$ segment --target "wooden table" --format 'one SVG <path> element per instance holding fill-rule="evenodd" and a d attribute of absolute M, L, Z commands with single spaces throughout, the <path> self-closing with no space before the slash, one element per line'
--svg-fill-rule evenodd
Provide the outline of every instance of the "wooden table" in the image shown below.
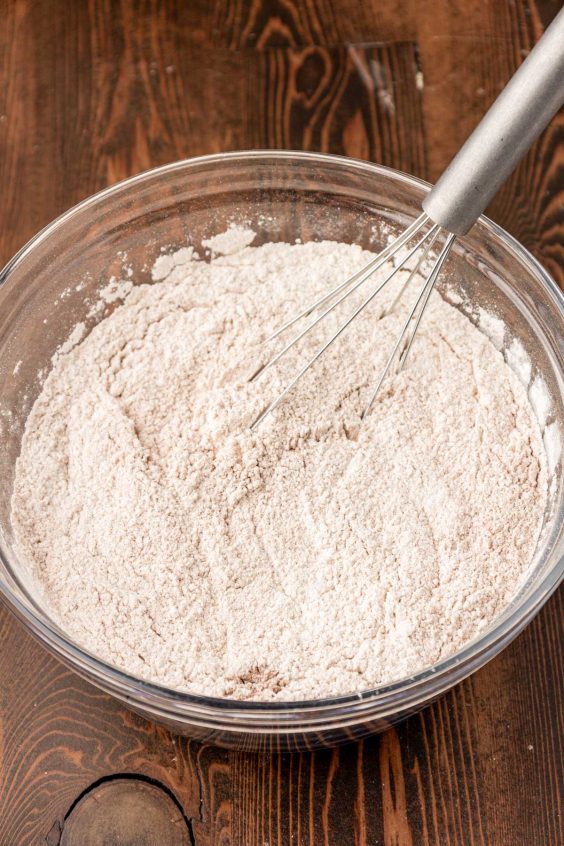
<path fill-rule="evenodd" d="M 249 147 L 282 147 L 330 151 L 374 160 L 434 180 L 560 7 L 558 0 L 271 0 L 5 0 L 0 5 L 0 260 L 5 261 L 46 222 L 90 193 L 138 171 L 186 156 Z M 555 846 L 564 842 L 562 759 L 564 682 L 561 592 L 502 655 L 423 713 L 369 741 L 318 754 L 266 756 L 230 753 L 181 739 L 137 717 L 60 666 L 2 609 L 0 616 L 0 846 L 148 846 L 221 845 L 253 846 L 381 844 L 388 846 Z M 544 135 L 490 208 L 490 215 L 512 232 L 563 282 L 564 123 L 561 115 Z"/>

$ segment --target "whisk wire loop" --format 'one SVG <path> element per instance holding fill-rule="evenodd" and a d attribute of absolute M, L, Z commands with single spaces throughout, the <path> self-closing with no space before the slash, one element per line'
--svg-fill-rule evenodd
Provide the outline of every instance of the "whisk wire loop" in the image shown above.
<path fill-rule="evenodd" d="M 434 265 L 427 277 L 419 295 L 406 320 L 399 337 L 391 353 L 369 400 L 361 416 L 363 420 L 370 410 L 384 382 L 392 369 L 392 365 L 397 362 L 394 373 L 398 373 L 404 367 L 426 306 L 443 264 L 451 248 L 456 236 L 449 233 Z M 418 268 L 425 260 L 424 253 L 412 274 L 416 273 Z M 429 248 L 439 235 L 440 229 L 434 236 Z"/>
<path fill-rule="evenodd" d="M 249 381 L 254 381 L 278 361 L 297 343 L 328 315 L 332 312 L 346 299 L 363 284 L 369 276 L 373 274 L 374 268 L 367 275 L 360 279 L 331 305 L 311 322 L 278 353 L 256 371 Z M 330 340 L 328 344 L 320 351 L 319 356 L 328 347 L 349 324 L 376 296 L 390 280 L 410 259 L 431 235 L 433 239 L 440 228 L 435 224 L 392 270 L 376 288 L 353 315 Z M 310 361 L 309 366 L 316 360 L 318 356 Z"/>
<path fill-rule="evenodd" d="M 425 214 L 421 216 L 373 260 L 307 308 L 296 317 L 288 321 L 266 340 L 273 340 L 284 331 L 344 291 L 341 296 L 312 321 L 265 364 L 258 368 L 249 381 L 253 381 L 282 358 L 288 351 L 362 285 L 374 272 L 418 235 L 429 221 Z M 279 395 L 267 406 L 251 426 L 251 430 L 256 429 L 269 414 L 280 405 L 297 383 L 311 367 L 350 325 L 390 281 L 410 260 L 422 248 L 422 252 L 390 307 L 381 316 L 389 314 L 398 303 L 409 284 L 422 268 L 441 231 L 440 226 L 431 222 L 431 226 L 384 278 L 311 358 L 305 364 Z M 390 356 L 370 400 L 361 417 L 365 418 L 394 363 L 399 371 L 404 365 L 435 282 L 456 236 L 448 233 L 440 254 L 428 275 Z"/>
<path fill-rule="evenodd" d="M 389 244 L 379 252 L 377 256 L 360 269 L 319 299 L 308 306 L 299 314 L 286 322 L 265 339 L 265 343 L 273 340 L 301 319 L 308 316 L 315 310 L 323 305 L 350 285 L 356 282 L 362 283 L 379 268 L 406 243 L 419 233 L 429 220 L 428 216 L 423 213 L 407 228 Z"/>

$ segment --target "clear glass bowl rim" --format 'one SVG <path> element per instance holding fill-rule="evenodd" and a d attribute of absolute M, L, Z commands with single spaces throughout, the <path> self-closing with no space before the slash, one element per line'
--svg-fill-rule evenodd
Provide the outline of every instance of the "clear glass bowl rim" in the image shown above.
<path fill-rule="evenodd" d="M 453 655 L 414 675 L 383 686 L 341 696 L 295 701 L 266 702 L 233 700 L 180 691 L 138 678 L 104 661 L 67 638 L 55 625 L 40 617 L 0 578 L 0 595 L 11 609 L 47 647 L 80 674 L 114 695 L 139 706 L 189 721 L 193 716 L 201 726 L 208 716 L 212 725 L 222 724 L 226 730 L 265 731 L 280 733 L 294 731 L 307 725 L 322 728 L 324 723 L 343 718 L 349 724 L 362 717 L 382 718 L 412 705 L 414 709 L 440 695 L 490 660 L 523 629 L 556 589 L 564 577 L 564 555 L 549 570 L 534 591 L 508 615 L 503 615 L 491 629 L 473 640 Z M 8 262 L 0 272 L 0 286 L 5 282 L 16 265 L 22 261 L 42 242 L 78 213 L 125 189 L 130 189 L 156 177 L 205 165 L 210 166 L 228 161 L 247 165 L 254 161 L 291 164 L 296 161 L 306 164 L 335 165 L 361 173 L 378 174 L 428 191 L 432 186 L 425 181 L 394 169 L 362 160 L 329 154 L 287 150 L 245 150 L 188 158 L 147 170 L 116 183 L 86 198 L 56 218 L 28 241 Z M 497 239 L 523 263 L 548 291 L 564 323 L 564 294 L 540 263 L 512 236 L 488 218 L 482 215 L 478 223 Z M 0 536 L 0 556 L 7 567 L 12 554 L 7 552 Z M 223 724 L 226 719 L 240 721 L 235 724 Z"/>

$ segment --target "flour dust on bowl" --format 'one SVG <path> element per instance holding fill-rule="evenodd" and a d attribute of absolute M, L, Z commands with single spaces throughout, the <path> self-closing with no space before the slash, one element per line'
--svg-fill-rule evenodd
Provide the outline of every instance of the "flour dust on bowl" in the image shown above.
<path fill-rule="evenodd" d="M 286 750 L 335 744 L 375 732 L 419 709 L 493 657 L 529 622 L 562 578 L 563 303 L 561 293 L 529 253 L 485 218 L 451 250 L 404 372 L 393 379 L 362 424 L 359 414 L 402 316 L 385 298 L 363 316 L 256 432 L 249 431 L 253 419 L 322 336 L 313 336 L 255 382 L 250 378 L 277 348 L 261 343 L 278 322 L 363 261 L 416 218 L 429 186 L 388 169 L 337 157 L 287 152 L 248 152 L 192 159 L 142 174 L 88 199 L 43 230 L 3 269 L 0 290 L 2 482 L 0 503 L 2 596 L 31 632 L 65 664 L 136 711 L 187 735 L 230 747 Z"/>

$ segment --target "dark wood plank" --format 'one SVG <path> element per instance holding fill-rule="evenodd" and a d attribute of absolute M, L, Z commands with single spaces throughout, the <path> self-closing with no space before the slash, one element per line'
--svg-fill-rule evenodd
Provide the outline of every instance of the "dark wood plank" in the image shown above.
<path fill-rule="evenodd" d="M 560 6 L 556 0 L 439 0 L 435 3 L 334 0 L 83 0 L 6 0 L 0 34 L 0 260 L 5 260 L 43 224 L 84 196 L 138 170 L 185 156 L 230 149 L 285 146 L 337 152 L 372 159 L 434 180 Z M 332 752 L 270 756 L 230 753 L 177 738 L 137 717 L 57 664 L 0 608 L 0 846 L 84 846 L 91 831 L 100 804 L 115 808 L 112 791 L 124 789 L 133 808 L 150 807 L 163 846 L 172 825 L 179 842 L 244 846 L 302 844 L 414 846 L 552 846 L 563 841 L 562 792 L 564 670 L 561 646 L 563 610 L 560 592 L 516 642 L 490 664 L 431 707 L 382 736 Z M 563 117 L 556 119 L 491 206 L 491 215 L 513 232 L 563 281 Z M 132 820 L 118 835 L 134 846 L 144 843 Z"/>
<path fill-rule="evenodd" d="M 424 137 L 420 93 L 417 87 L 417 66 L 414 44 L 400 42 L 387 45 L 366 44 L 335 48 L 309 47 L 298 49 L 275 48 L 261 52 L 258 81 L 260 85 L 253 147 L 269 146 L 337 153 L 376 161 L 406 171 L 425 175 Z"/>
<path fill-rule="evenodd" d="M 433 4 L 433 14 L 429 14 L 425 3 L 418 6 L 418 45 L 424 85 L 423 105 L 428 155 L 428 178 L 434 182 L 476 125 L 484 111 L 489 107 L 560 7 L 558 2 L 535 3 L 524 0 L 501 2 L 497 0 L 470 0 L 462 5 L 442 0 Z M 560 283 L 564 282 L 562 255 L 562 239 L 558 237 L 558 196 L 562 190 L 562 117 L 556 120 L 526 157 L 487 210 L 488 214 L 504 226 L 541 260 Z"/>
<path fill-rule="evenodd" d="M 320 45 L 324 46 L 340 43 L 338 27 L 334 6 L 329 0 L 318 0 L 303 4 L 281 0 L 231 0 L 227 2 L 215 1 L 214 33 L 225 46 L 234 49 L 253 47 L 260 50 L 271 47 L 294 47 L 302 45 Z"/>
<path fill-rule="evenodd" d="M 381 41 L 409 40 L 416 37 L 417 0 L 397 0 L 393 3 L 383 3 L 378 0 L 311 0 L 304 2 L 293 0 L 214 0 L 213 36 L 220 44 L 235 50 L 250 47 L 260 50 L 272 47 L 297 47 L 314 45 L 324 47 L 350 43 L 362 44 L 376 40 Z"/>

